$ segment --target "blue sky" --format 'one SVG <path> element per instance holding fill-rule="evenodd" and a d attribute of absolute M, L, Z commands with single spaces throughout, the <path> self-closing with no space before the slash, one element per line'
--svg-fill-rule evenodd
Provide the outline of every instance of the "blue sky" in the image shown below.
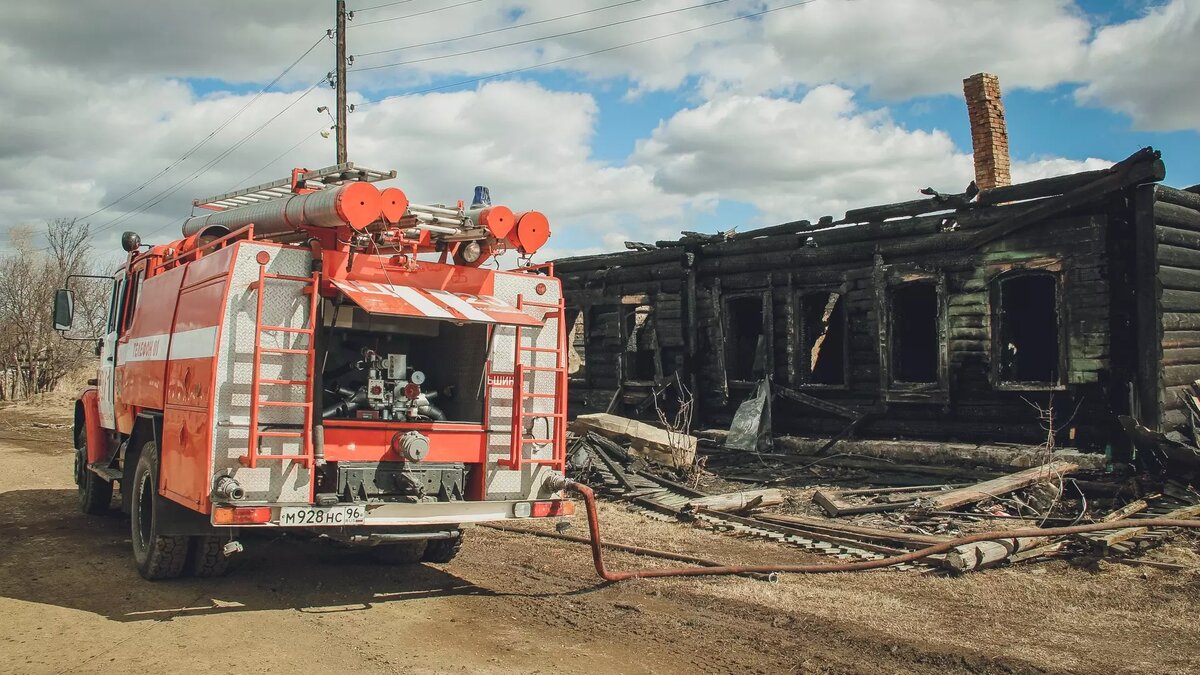
<path fill-rule="evenodd" d="M 353 102 L 378 101 L 349 116 L 351 160 L 400 171 L 396 183 L 418 201 L 451 203 L 482 182 L 513 208 L 544 210 L 554 226 L 549 255 L 614 249 L 624 240 L 675 237 L 680 229 L 743 229 L 801 218 L 840 217 L 844 209 L 915 197 L 921 186 L 960 191 L 971 178 L 970 136 L 960 80 L 977 71 L 997 72 L 1002 83 L 1015 177 L 1020 180 L 1105 166 L 1148 144 L 1162 150 L 1172 186 L 1200 184 L 1200 95 L 1193 80 L 1200 69 L 1200 0 L 817 0 L 797 7 L 794 0 L 729 0 L 701 7 L 698 0 L 577 0 L 414 1 L 357 13 L 349 34 L 351 55 L 541 21 L 538 25 L 390 54 L 357 58 L 348 78 Z M 331 164 L 333 143 L 316 133 L 328 120 L 314 109 L 333 102 L 328 86 L 300 95 L 332 67 L 332 44 L 319 38 L 332 23 L 332 3 L 235 2 L 80 5 L 63 0 L 12 9 L 0 37 L 8 68 L 0 75 L 0 100 L 25 102 L 5 105 L 10 133 L 0 145 L 0 226 L 33 225 L 49 217 L 86 216 L 103 235 L 114 238 L 126 227 L 164 238 L 189 211 L 191 198 L 228 190 L 249 175 L 259 182 L 285 175 L 290 167 Z M 676 31 L 691 32 L 545 67 L 534 66 Z M 267 93 L 255 94 L 316 40 L 316 46 Z M 431 56 L 431 61 L 377 70 L 356 69 Z M 220 20 L 223 11 L 239 11 L 244 21 L 232 27 Z M 38 174 L 62 177 L 52 189 L 29 179 Z M 434 87 L 477 78 L 479 82 L 427 92 Z M 532 68 L 516 75 L 488 78 L 494 72 Z M 459 51 L 496 46 L 481 54 L 454 56 Z M 727 20 L 766 9 L 768 13 L 749 20 Z M 617 27 L 588 30 L 612 21 L 625 21 Z"/>

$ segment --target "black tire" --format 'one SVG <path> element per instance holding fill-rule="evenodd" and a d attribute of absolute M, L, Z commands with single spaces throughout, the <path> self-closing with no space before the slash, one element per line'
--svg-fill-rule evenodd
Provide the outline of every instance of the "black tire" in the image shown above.
<path fill-rule="evenodd" d="M 426 550 L 427 540 L 415 540 L 388 544 L 380 544 L 373 547 L 372 555 L 377 562 L 393 565 L 407 565 L 420 563 Z"/>
<path fill-rule="evenodd" d="M 77 436 L 74 463 L 74 477 L 77 487 L 79 506 L 83 513 L 92 515 L 105 513 L 109 511 L 113 495 L 113 484 L 88 469 L 88 464 L 86 431 L 81 430 Z"/>
<path fill-rule="evenodd" d="M 434 563 L 448 563 L 452 561 L 460 551 L 463 539 L 463 535 L 461 532 L 454 537 L 446 539 L 437 539 L 429 540 L 422 558 L 423 561 Z"/>
<path fill-rule="evenodd" d="M 193 576 L 203 578 L 220 577 L 228 573 L 231 559 L 224 554 L 224 545 L 230 538 L 217 535 L 202 535 L 191 537 L 188 568 Z"/>
<path fill-rule="evenodd" d="M 143 447 L 134 474 L 131 497 L 131 535 L 133 552 L 136 565 L 141 576 L 148 580 L 176 578 L 182 574 L 188 560 L 189 536 L 159 536 L 155 514 L 157 501 L 158 471 L 158 455 L 155 441 L 148 441 Z"/>

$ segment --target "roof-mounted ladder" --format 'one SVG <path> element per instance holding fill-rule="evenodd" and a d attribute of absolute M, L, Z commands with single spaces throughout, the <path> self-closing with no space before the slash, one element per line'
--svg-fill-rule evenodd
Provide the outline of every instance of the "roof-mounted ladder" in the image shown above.
<path fill-rule="evenodd" d="M 395 178 L 397 174 L 396 170 L 382 171 L 356 167 L 354 163 L 348 162 L 312 171 L 296 170 L 291 177 L 203 199 L 194 200 L 193 206 L 218 211 L 277 199 L 304 191 L 316 191 L 351 181 L 374 182 Z"/>

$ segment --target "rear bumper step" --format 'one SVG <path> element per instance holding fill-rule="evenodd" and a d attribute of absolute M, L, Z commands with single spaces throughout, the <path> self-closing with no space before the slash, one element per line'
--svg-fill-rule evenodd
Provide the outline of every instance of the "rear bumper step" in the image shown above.
<path fill-rule="evenodd" d="M 507 520 L 525 520 L 537 518 L 561 517 L 573 515 L 575 504 L 571 499 L 551 499 L 496 501 L 467 501 L 407 504 L 401 503 L 365 504 L 366 513 L 361 520 L 325 519 L 321 522 L 307 522 L 301 526 L 282 523 L 282 512 L 286 509 L 302 508 L 331 512 L 350 506 L 365 507 L 362 503 L 320 507 L 309 504 L 247 504 L 243 503 L 214 505 L 211 523 L 217 527 L 253 527 L 268 528 L 291 527 L 313 528 L 418 526 L 423 525 L 452 525 Z M 218 510 L 224 511 L 227 517 L 230 511 L 253 518 L 257 523 L 240 517 L 232 521 L 218 519 Z"/>

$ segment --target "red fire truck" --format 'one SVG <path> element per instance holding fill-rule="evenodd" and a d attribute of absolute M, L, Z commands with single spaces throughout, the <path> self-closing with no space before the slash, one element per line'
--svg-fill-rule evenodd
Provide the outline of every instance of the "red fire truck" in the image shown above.
<path fill-rule="evenodd" d="M 115 276 L 106 329 L 99 341 L 99 375 L 75 402 L 75 476 L 81 508 L 86 514 L 107 511 L 117 488 L 122 509 L 130 515 L 133 554 L 139 571 L 146 579 L 219 575 L 242 545 L 238 534 L 251 529 L 307 531 L 347 545 L 369 546 L 384 563 L 447 562 L 458 552 L 464 526 L 483 521 L 569 515 L 574 507 L 556 487 L 565 465 L 566 364 L 562 290 L 549 264 L 499 272 L 481 265 L 510 249 L 526 261 L 550 236 L 546 216 L 491 204 L 485 188 L 477 188 L 473 204 L 429 205 L 410 203 L 402 190 L 375 185 L 396 175 L 343 164 L 315 171 L 298 169 L 285 179 L 195 202 L 212 213 L 185 220 L 181 240 L 145 246 L 133 232 L 121 238 L 128 259 Z M 66 288 L 55 295 L 55 328 L 71 330 L 75 294 Z"/>

